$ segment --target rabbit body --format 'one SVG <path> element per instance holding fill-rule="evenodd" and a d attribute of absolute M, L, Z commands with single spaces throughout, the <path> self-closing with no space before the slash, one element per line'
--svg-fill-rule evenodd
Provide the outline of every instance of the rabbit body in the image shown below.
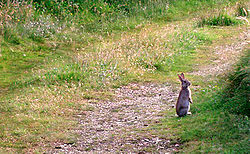
<path fill-rule="evenodd" d="M 182 117 L 188 114 L 192 114 L 189 111 L 190 107 L 190 103 L 192 103 L 191 93 L 191 89 L 190 91 L 189 87 L 191 84 L 188 80 L 184 78 L 184 74 L 183 73 L 180 75 L 178 75 L 180 80 L 182 83 L 182 87 L 180 92 L 179 95 L 176 105 L 176 112 L 179 117 Z"/>

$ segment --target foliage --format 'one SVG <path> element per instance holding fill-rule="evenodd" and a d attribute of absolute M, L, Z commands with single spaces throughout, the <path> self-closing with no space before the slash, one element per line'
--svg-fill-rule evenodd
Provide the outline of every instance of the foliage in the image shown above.
<path fill-rule="evenodd" d="M 199 93 L 194 96 L 194 102 L 198 102 L 192 106 L 191 110 L 193 114 L 191 117 L 182 119 L 179 127 L 173 129 L 182 135 L 180 135 L 183 142 L 189 146 L 183 151 L 187 152 L 217 152 L 242 153 L 246 153 L 250 150 L 247 145 L 249 137 L 249 129 L 250 125 L 248 117 L 249 117 L 249 54 L 249 50 L 247 50 L 235 69 L 227 76 L 228 80 L 225 81 L 225 78 L 206 83 Z M 176 124 L 178 119 L 172 118 L 166 120 L 168 126 L 172 125 L 173 128 Z M 189 144 L 194 144 L 194 150 Z"/>

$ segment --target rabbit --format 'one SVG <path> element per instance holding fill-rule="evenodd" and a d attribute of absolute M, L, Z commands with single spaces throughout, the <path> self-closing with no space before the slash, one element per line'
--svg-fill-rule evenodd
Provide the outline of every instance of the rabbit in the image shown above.
<path fill-rule="evenodd" d="M 191 112 L 189 112 L 190 108 L 190 104 L 188 103 L 193 103 L 191 96 L 191 89 L 190 91 L 189 86 L 192 84 L 186 79 L 185 79 L 184 75 L 182 72 L 180 76 L 178 73 L 179 80 L 180 79 L 182 87 L 180 92 L 179 95 L 176 105 L 176 112 L 179 117 L 182 117 L 188 115 L 186 114 L 191 114 Z"/>

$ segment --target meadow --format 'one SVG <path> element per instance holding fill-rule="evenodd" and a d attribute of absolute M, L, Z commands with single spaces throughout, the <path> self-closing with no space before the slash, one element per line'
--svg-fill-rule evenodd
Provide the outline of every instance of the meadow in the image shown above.
<path fill-rule="evenodd" d="M 102 0 L 42 1 L 38 0 L 28 1 L 21 1 L 1 0 L 0 5 L 0 99 L 0 153 L 12 153 L 41 153 L 46 148 L 51 148 L 49 144 L 57 141 L 70 142 L 75 142 L 78 136 L 69 131 L 79 126 L 75 117 L 78 112 L 95 110 L 87 104 L 89 99 L 101 100 L 112 99 L 113 95 L 112 90 L 130 83 L 144 83 L 149 82 L 162 84 L 168 82 L 178 94 L 179 84 L 176 74 L 182 72 L 186 73 L 192 84 L 194 103 L 191 108 L 192 115 L 179 119 L 173 116 L 174 110 L 164 112 L 164 117 L 160 123 L 152 126 L 146 130 L 164 138 L 168 138 L 181 144 L 178 152 L 199 152 L 248 153 L 249 127 L 249 49 L 247 45 L 241 48 L 240 53 L 235 57 L 226 52 L 216 56 L 215 53 L 218 47 L 226 48 L 232 44 L 242 42 L 241 36 L 247 32 L 248 24 L 245 20 L 238 20 L 239 16 L 249 19 L 249 2 L 233 0 L 191 0 L 187 1 L 179 0 L 143 0 L 139 1 L 129 0 Z M 218 71 L 213 74 L 206 70 L 215 61 L 224 56 L 236 65 L 225 71 Z M 226 61 L 222 61 L 219 65 L 223 65 Z M 205 73 L 198 73 L 203 69 Z"/>

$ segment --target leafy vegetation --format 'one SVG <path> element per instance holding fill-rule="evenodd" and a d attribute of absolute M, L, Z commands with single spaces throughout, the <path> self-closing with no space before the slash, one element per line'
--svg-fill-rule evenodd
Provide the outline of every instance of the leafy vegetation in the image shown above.
<path fill-rule="evenodd" d="M 207 53 L 198 52 L 208 46 L 212 46 L 214 42 L 221 42 L 225 39 L 220 36 L 239 35 L 235 32 L 230 33 L 224 31 L 217 33 L 211 31 L 215 29 L 192 27 L 193 21 L 182 21 L 200 15 L 209 16 L 203 9 L 217 10 L 219 15 L 218 8 L 235 6 L 237 0 L 210 0 L 206 1 L 198 0 L 185 1 L 181 0 L 151 0 L 147 1 L 119 0 L 103 0 L 45 1 L 36 0 L 32 1 L 17 1 L 3 0 L 0 4 L 0 38 L 1 42 L 0 57 L 0 89 L 1 93 L 0 100 L 0 123 L 5 125 L 0 125 L 0 152 L 34 153 L 39 151 L 40 146 L 55 141 L 74 142 L 75 136 L 66 130 L 76 127 L 76 122 L 73 117 L 75 113 L 93 109 L 88 107 L 86 99 L 103 99 L 112 97 L 108 88 L 114 88 L 129 82 L 142 82 L 146 81 L 165 82 L 176 84 L 176 73 L 195 71 L 197 57 L 205 58 Z M 215 95 L 215 97 L 227 103 L 213 108 L 212 104 L 214 100 L 207 97 L 213 89 L 205 88 L 207 84 L 198 76 L 192 76 L 195 85 L 201 85 L 201 92 L 195 96 L 194 102 L 201 102 L 192 109 L 193 115 L 180 120 L 170 116 L 174 112 L 167 112 L 167 117 L 161 126 L 156 126 L 159 134 L 166 124 L 172 131 L 164 132 L 175 140 L 180 140 L 185 144 L 183 150 L 189 151 L 214 152 L 219 149 L 225 152 L 238 152 L 246 147 L 248 140 L 246 136 L 249 125 L 247 117 L 236 115 L 222 111 L 226 109 L 234 113 L 247 115 L 246 105 L 239 102 L 246 98 L 249 84 L 246 60 L 240 69 L 231 75 L 228 87 L 222 94 L 228 89 L 230 96 L 222 95 Z M 222 15 L 211 20 L 211 24 L 218 24 L 222 26 L 236 24 L 235 20 L 230 16 Z M 204 19 L 203 25 L 210 24 L 210 19 Z M 229 97 L 233 101 L 233 105 L 227 101 Z M 239 121 L 235 125 L 231 125 L 233 121 Z M 174 137 L 169 134 L 179 134 Z M 239 140 L 239 144 L 233 144 Z"/>

